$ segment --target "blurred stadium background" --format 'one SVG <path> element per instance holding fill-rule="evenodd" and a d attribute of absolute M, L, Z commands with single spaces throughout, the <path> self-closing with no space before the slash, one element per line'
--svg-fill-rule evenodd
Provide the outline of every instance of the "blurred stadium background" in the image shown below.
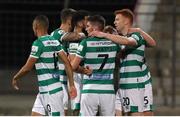
<path fill-rule="evenodd" d="M 151 35 L 157 42 L 157 47 L 149 49 L 147 49 L 146 54 L 147 61 L 153 78 L 153 85 L 155 109 L 155 115 L 180 115 L 180 45 L 180 25 L 180 0 L 0 0 L 0 116 L 11 115 L 29 115 L 37 92 L 37 79 L 35 71 L 30 72 L 27 76 L 22 79 L 19 85 L 21 89 L 20 91 L 13 90 L 11 86 L 11 80 L 13 75 L 24 65 L 29 54 L 32 42 L 36 39 L 33 34 L 32 27 L 32 21 L 35 16 L 39 14 L 44 14 L 48 16 L 50 21 L 50 27 L 49 32 L 50 32 L 59 27 L 60 21 L 60 11 L 64 8 L 72 8 L 78 10 L 82 9 L 90 11 L 90 12 L 102 15 L 106 18 L 108 24 L 113 25 L 114 16 L 113 11 L 124 8 L 128 8 L 134 11 L 136 18 L 135 26 L 140 27 Z"/>

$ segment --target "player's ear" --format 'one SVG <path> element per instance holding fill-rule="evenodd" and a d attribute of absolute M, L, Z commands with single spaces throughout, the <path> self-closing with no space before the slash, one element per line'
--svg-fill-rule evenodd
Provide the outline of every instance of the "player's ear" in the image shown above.
<path fill-rule="evenodd" d="M 71 20 L 69 19 L 68 18 L 67 23 L 70 27 L 71 25 Z"/>
<path fill-rule="evenodd" d="M 81 20 L 79 23 L 78 21 L 78 26 L 83 27 L 84 25 L 84 24 Z"/>

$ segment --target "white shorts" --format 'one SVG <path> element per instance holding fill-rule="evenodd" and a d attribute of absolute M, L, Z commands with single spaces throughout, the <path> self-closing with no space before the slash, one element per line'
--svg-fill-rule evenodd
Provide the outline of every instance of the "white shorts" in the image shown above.
<path fill-rule="evenodd" d="M 115 109 L 119 111 L 123 111 L 123 109 L 121 101 L 121 96 L 120 91 L 117 91 L 116 94 L 115 107 Z"/>
<path fill-rule="evenodd" d="M 66 84 L 62 84 L 63 90 L 63 100 L 64 110 L 68 110 L 68 104 L 69 100 L 68 95 L 68 88 Z"/>
<path fill-rule="evenodd" d="M 38 94 L 35 101 L 34 105 L 32 109 L 32 112 L 41 113 L 39 114 L 46 115 L 57 116 L 64 115 L 63 102 L 63 92 L 61 91 L 59 92 L 58 92 L 54 94 L 47 94 L 49 93 L 43 94 Z"/>
<path fill-rule="evenodd" d="M 144 111 L 153 111 L 153 94 L 152 87 L 152 83 L 149 83 L 145 85 L 145 89 L 144 98 Z"/>
<path fill-rule="evenodd" d="M 96 94 L 90 93 L 86 93 L 81 95 L 81 102 L 80 107 L 81 105 L 80 111 L 80 115 L 83 116 L 96 116 L 96 115 L 99 109 L 99 111 L 100 116 L 114 116 L 115 114 L 115 95 L 113 94 Z"/>
<path fill-rule="evenodd" d="M 47 105 L 43 103 L 45 103 L 43 98 L 45 98 L 43 97 L 47 95 L 43 94 L 40 94 L 38 93 L 36 97 L 36 99 L 33 106 L 32 111 L 33 112 L 39 113 L 39 114 L 43 115 L 47 115 L 47 111 L 45 110 L 44 105 Z"/>
<path fill-rule="evenodd" d="M 81 84 L 82 80 L 82 75 L 80 74 L 74 73 L 74 82 L 77 92 L 77 96 L 72 100 L 71 101 L 71 108 L 72 110 L 76 110 L 76 109 L 80 110 L 80 102 L 81 96 L 82 82 Z"/>
<path fill-rule="evenodd" d="M 142 89 L 118 89 L 117 93 L 116 94 L 116 100 L 115 104 L 116 110 L 119 110 L 125 112 L 125 113 L 130 112 L 143 112 L 144 110 L 144 88 L 140 88 Z"/>

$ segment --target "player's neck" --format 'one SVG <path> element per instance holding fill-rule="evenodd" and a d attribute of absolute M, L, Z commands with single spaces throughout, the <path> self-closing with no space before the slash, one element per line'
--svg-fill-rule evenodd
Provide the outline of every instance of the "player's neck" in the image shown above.
<path fill-rule="evenodd" d="M 75 27 L 74 30 L 74 32 L 79 33 L 83 32 L 82 31 L 82 28 L 80 27 Z"/>
<path fill-rule="evenodd" d="M 128 29 L 130 28 L 126 26 L 121 32 L 122 35 L 127 35 L 128 33 Z"/>
<path fill-rule="evenodd" d="M 43 31 L 38 31 L 37 33 L 37 37 L 39 37 L 43 36 L 48 35 L 47 31 L 41 30 Z"/>

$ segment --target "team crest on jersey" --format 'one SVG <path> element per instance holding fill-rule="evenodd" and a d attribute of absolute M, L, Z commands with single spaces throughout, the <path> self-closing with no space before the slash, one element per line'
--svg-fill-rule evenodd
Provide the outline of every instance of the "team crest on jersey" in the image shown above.
<path fill-rule="evenodd" d="M 83 50 L 83 46 L 81 44 L 78 48 L 78 51 L 82 51 Z"/>
<path fill-rule="evenodd" d="M 62 30 L 59 30 L 58 32 L 59 34 L 63 34 L 66 33 Z"/>
<path fill-rule="evenodd" d="M 36 53 L 38 51 L 38 47 L 36 46 L 32 46 L 31 52 L 34 53 Z"/>

